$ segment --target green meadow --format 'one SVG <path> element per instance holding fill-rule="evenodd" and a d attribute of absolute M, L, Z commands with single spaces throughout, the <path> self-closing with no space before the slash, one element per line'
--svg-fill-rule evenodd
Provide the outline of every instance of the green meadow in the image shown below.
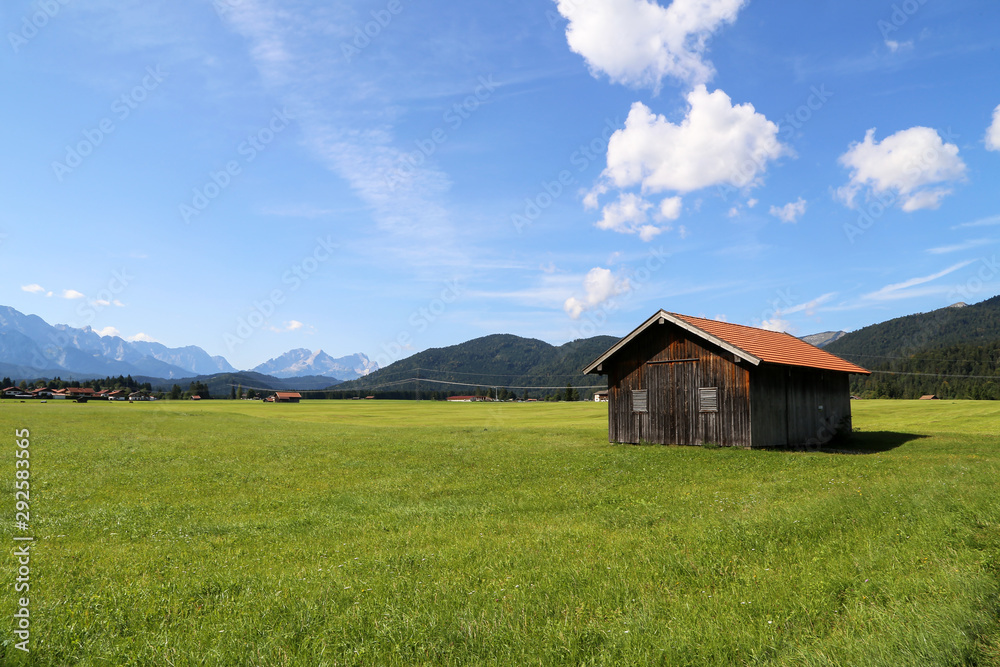
<path fill-rule="evenodd" d="M 288 406 L 241 401 L 73 404 L 0 402 L 0 482 L 4 489 L 0 665 L 72 665 L 1000 665 L 1000 402 L 855 401 L 853 438 L 836 453 L 610 445 L 606 436 L 606 405 L 589 403 L 461 404 L 373 401 L 317 401 Z M 15 648 L 15 535 L 33 534 L 30 562 L 30 654 Z M 14 527 L 16 429 L 30 429 L 30 530 Z"/>

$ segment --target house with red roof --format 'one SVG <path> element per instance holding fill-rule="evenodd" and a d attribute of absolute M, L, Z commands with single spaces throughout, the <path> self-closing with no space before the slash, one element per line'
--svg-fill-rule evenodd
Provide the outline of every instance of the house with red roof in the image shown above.
<path fill-rule="evenodd" d="M 91 388 L 78 388 L 68 387 L 63 389 L 52 391 L 52 398 L 57 398 L 72 399 L 78 402 L 84 403 L 95 397 L 95 390 Z"/>
<path fill-rule="evenodd" d="M 749 448 L 821 446 L 851 427 L 850 374 L 870 374 L 867 370 L 787 334 L 660 310 L 582 370 L 586 374 L 599 374 L 608 376 L 609 442 L 693 445 L 711 444 Z"/>

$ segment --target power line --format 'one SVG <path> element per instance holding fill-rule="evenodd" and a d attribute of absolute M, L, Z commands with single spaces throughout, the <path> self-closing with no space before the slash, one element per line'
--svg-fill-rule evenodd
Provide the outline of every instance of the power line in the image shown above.
<path fill-rule="evenodd" d="M 914 361 L 914 357 L 889 356 L 879 355 L 851 354 L 844 353 L 836 356 L 847 357 L 857 357 L 874 358 L 895 360 Z M 982 363 L 986 361 L 992 361 L 992 359 L 981 359 L 977 360 L 963 359 L 917 359 L 917 361 L 932 362 L 955 363 Z"/>
<path fill-rule="evenodd" d="M 1000 380 L 1000 375 L 984 376 L 986 375 L 961 375 L 934 373 L 905 372 L 895 371 L 888 371 L 872 370 L 871 373 L 899 375 L 918 376 L 943 377 L 969 379 L 987 379 Z"/>
<path fill-rule="evenodd" d="M 321 393 L 341 391 L 366 391 L 403 385 L 416 382 L 424 382 L 445 385 L 494 389 L 495 388 L 526 390 L 552 390 L 565 389 L 566 385 L 554 386 L 513 386 L 500 383 L 496 384 L 483 384 L 438 380 L 420 377 L 412 377 L 404 379 L 352 389 L 337 389 L 335 385 L 329 388 L 321 389 L 278 389 L 258 387 L 252 387 L 231 382 L 228 386 L 241 386 L 245 389 L 252 389 L 256 391 L 261 391 L 307 393 Z M 602 388 L 598 385 L 571 386 L 572 389 L 597 389 Z"/>

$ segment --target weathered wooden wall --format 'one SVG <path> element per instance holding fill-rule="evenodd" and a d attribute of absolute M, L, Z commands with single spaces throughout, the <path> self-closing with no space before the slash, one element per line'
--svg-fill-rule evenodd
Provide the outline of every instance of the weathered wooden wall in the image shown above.
<path fill-rule="evenodd" d="M 609 386 L 609 441 L 634 444 L 643 441 L 655 443 L 698 445 L 708 443 L 744 447 L 751 446 L 749 372 L 747 366 L 736 363 L 732 354 L 689 338 L 683 330 L 670 323 L 650 327 L 609 360 L 607 371 Z M 698 392 L 699 387 L 718 387 L 718 412 L 703 413 L 699 411 Z M 642 414 L 633 413 L 632 394 L 633 389 L 647 389 L 648 413 Z"/>
<path fill-rule="evenodd" d="M 847 373 L 799 367 L 763 364 L 752 372 L 751 394 L 752 446 L 757 447 L 790 446 L 818 446 L 830 441 L 843 423 L 849 430 L 851 423 L 851 410 L 849 390 L 849 377 Z"/>

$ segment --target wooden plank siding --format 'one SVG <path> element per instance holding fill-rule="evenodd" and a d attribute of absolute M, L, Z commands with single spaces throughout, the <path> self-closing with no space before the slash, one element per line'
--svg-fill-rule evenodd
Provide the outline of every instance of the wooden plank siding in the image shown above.
<path fill-rule="evenodd" d="M 726 446 L 750 447 L 751 443 L 750 416 L 750 377 L 748 368 L 736 363 L 733 355 L 710 344 L 694 340 L 678 327 L 667 323 L 645 330 L 626 347 L 618 352 L 608 369 L 609 393 L 609 441 L 634 444 L 645 441 L 666 444 L 700 444 L 713 443 Z M 698 391 L 701 387 L 718 387 L 718 412 L 699 412 Z M 633 413 L 632 390 L 647 390 L 648 412 L 639 414 Z"/>
<path fill-rule="evenodd" d="M 848 373 L 789 366 L 763 364 L 754 371 L 751 386 L 752 441 L 754 447 L 793 446 L 815 446 L 827 443 L 834 437 L 838 428 L 851 428 L 851 411 Z"/>

